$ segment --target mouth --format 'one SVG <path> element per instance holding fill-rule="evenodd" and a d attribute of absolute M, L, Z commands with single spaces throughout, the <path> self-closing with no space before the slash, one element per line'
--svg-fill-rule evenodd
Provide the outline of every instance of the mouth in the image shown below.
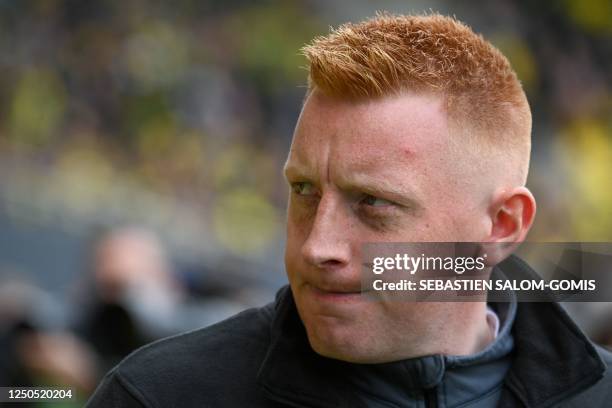
<path fill-rule="evenodd" d="M 349 302 L 359 300 L 361 299 L 364 293 L 359 286 L 359 288 L 351 288 L 329 287 L 323 288 L 311 284 L 307 285 L 309 290 L 316 299 L 321 301 L 328 302 Z"/>

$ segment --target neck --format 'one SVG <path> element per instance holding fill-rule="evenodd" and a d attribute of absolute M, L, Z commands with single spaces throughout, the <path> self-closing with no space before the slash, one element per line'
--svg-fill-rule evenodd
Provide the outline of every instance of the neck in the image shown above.
<path fill-rule="evenodd" d="M 439 336 L 440 341 L 437 346 L 438 351 L 432 354 L 459 355 L 468 355 L 478 353 L 487 347 L 495 338 L 494 327 L 491 327 L 487 319 L 487 311 L 485 302 L 472 302 L 468 303 L 454 304 L 460 312 L 451 317 L 447 322 L 445 333 Z"/>
<path fill-rule="evenodd" d="M 412 338 L 410 342 L 405 342 L 406 338 L 404 334 L 398 332 L 393 342 L 405 346 L 390 353 L 381 354 L 365 359 L 350 359 L 345 356 L 329 355 L 318 352 L 329 357 L 351 362 L 366 363 L 384 363 L 427 356 L 439 355 L 460 356 L 475 354 L 483 350 L 495 340 L 494 328 L 487 323 L 487 311 L 485 302 L 432 302 L 431 306 L 436 309 L 435 313 L 430 314 L 431 325 L 417 337 Z"/>
<path fill-rule="evenodd" d="M 479 303 L 482 310 L 479 314 L 477 320 L 477 326 L 476 326 L 474 342 L 470 348 L 469 354 L 474 354 L 479 352 L 483 350 L 490 344 L 495 340 L 496 333 L 495 332 L 495 327 L 492 326 L 492 322 L 489 322 L 487 315 L 487 308 L 486 303 Z"/>

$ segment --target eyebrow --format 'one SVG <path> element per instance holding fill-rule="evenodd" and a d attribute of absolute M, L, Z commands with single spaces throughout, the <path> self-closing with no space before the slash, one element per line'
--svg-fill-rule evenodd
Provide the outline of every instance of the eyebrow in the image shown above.
<path fill-rule="evenodd" d="M 401 185 L 392 181 L 387 178 L 372 176 L 362 172 L 352 172 L 349 177 L 341 181 L 339 187 L 344 190 L 351 191 L 361 191 L 376 196 L 382 195 L 390 200 L 415 209 L 419 209 L 423 207 L 415 190 L 407 185 Z"/>
<path fill-rule="evenodd" d="M 310 167 L 306 163 L 302 163 L 299 159 L 293 158 L 292 157 L 291 162 L 287 161 L 283 167 L 282 173 L 284 177 L 288 182 L 290 178 L 298 178 L 302 181 L 309 181 L 314 182 L 316 177 L 309 169 Z"/>

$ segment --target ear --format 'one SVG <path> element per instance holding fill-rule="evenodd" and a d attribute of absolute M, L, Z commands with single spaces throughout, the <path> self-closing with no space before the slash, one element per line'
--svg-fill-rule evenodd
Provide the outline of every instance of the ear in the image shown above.
<path fill-rule="evenodd" d="M 483 248 L 487 254 L 487 264 L 494 265 L 500 262 L 513 253 L 516 248 L 524 241 L 530 229 L 535 217 L 536 209 L 536 203 L 534 198 L 530 191 L 525 187 L 521 186 L 508 190 L 501 190 L 494 195 L 490 208 L 491 228 L 485 247 Z"/>

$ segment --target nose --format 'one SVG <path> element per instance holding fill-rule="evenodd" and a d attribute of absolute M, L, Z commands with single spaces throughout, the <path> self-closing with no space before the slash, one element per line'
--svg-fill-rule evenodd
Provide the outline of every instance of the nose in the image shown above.
<path fill-rule="evenodd" d="M 318 268 L 327 269 L 338 269 L 349 264 L 351 253 L 351 235 L 353 234 L 350 216 L 343 207 L 341 201 L 329 195 L 324 195 L 319 202 L 313 222 L 308 236 L 302 247 L 302 255 L 305 261 Z"/>

